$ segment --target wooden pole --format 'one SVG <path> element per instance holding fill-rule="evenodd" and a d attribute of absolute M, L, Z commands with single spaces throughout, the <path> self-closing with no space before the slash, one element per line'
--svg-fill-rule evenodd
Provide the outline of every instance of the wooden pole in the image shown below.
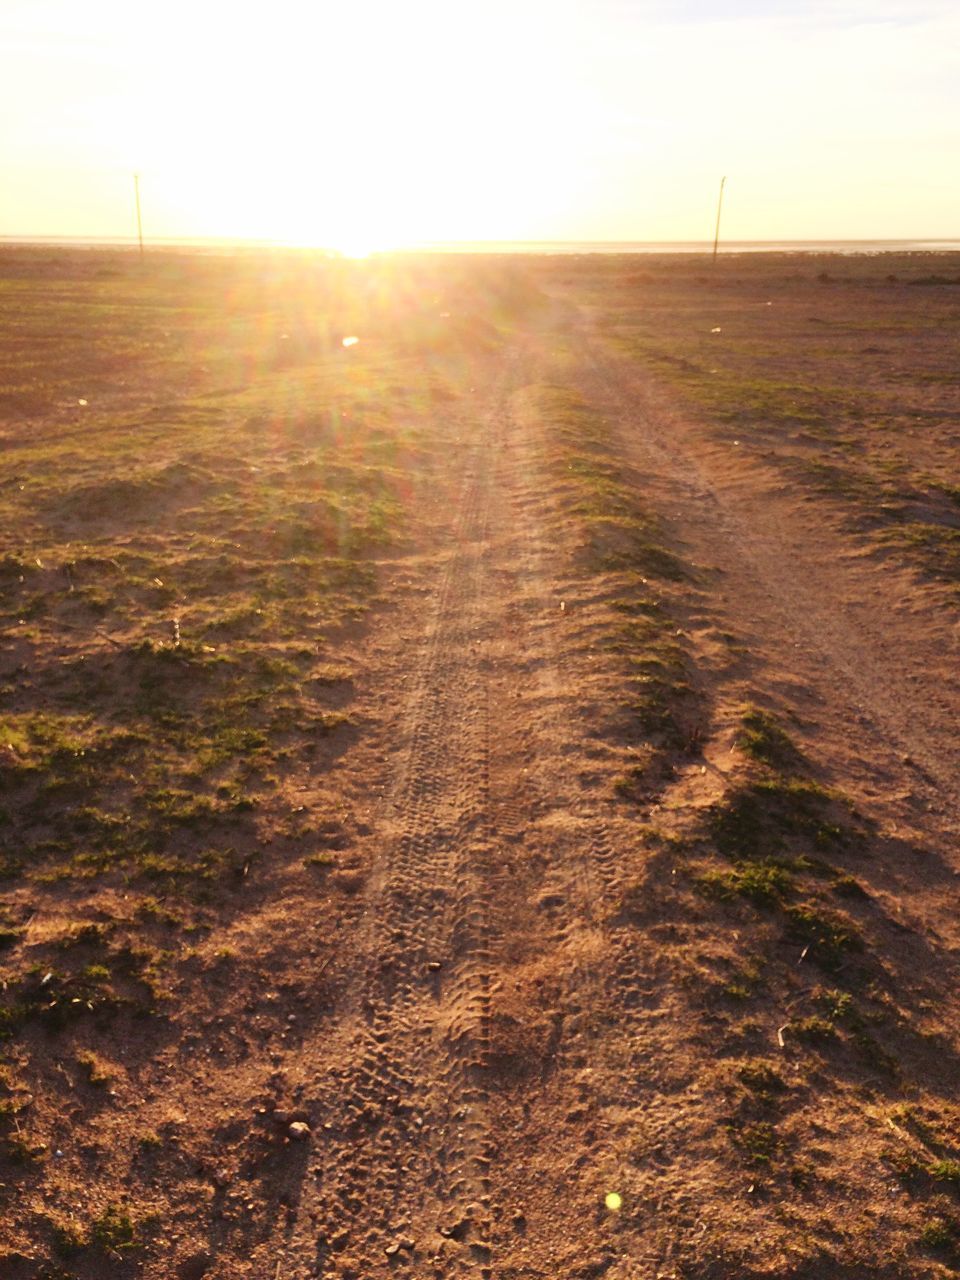
<path fill-rule="evenodd" d="M 721 213 L 723 196 L 726 177 L 724 176 L 721 180 L 719 193 L 713 254 L 713 261 L 716 262 L 719 242 Z"/>
<path fill-rule="evenodd" d="M 139 174 L 134 174 L 135 198 L 139 248 L 140 258 L 143 259 L 144 255 L 144 248 L 142 224 L 139 185 Z"/>

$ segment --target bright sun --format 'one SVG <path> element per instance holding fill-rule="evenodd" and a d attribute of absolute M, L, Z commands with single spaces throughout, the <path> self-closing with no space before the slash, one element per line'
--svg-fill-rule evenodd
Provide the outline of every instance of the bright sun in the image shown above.
<path fill-rule="evenodd" d="M 207 29 L 193 32 L 196 66 L 180 41 L 175 60 L 189 62 L 184 84 L 151 100 L 150 114 L 124 122 L 127 146 L 143 175 L 144 202 L 155 223 L 177 226 L 179 234 L 220 235 L 332 247 L 350 256 L 430 240 L 507 238 L 535 223 L 551 201 L 542 181 L 543 168 L 556 160 L 555 147 L 538 117 L 538 102 L 553 101 L 551 135 L 569 140 L 572 123 L 557 117 L 558 94 L 543 63 L 529 65 L 529 40 L 521 40 L 516 51 L 484 47 L 485 26 L 466 24 L 456 5 L 421 6 L 413 24 L 400 5 L 374 0 L 366 6 L 297 8 L 297 32 L 224 27 L 200 6 L 194 20 Z M 151 53 L 156 79 L 174 57 L 170 35 L 159 34 Z M 512 75 L 507 64 L 514 56 L 528 61 Z M 497 66 L 498 87 L 489 84 L 487 70 Z M 211 64 L 209 48 L 218 47 L 221 55 Z"/>

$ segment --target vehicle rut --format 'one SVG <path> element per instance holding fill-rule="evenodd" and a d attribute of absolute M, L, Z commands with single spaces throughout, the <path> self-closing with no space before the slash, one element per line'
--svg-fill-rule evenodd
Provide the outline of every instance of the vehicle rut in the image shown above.
<path fill-rule="evenodd" d="M 584 379 L 592 403 L 610 415 L 625 452 L 661 491 L 658 508 L 696 561 L 721 572 L 712 606 L 754 639 L 757 652 L 778 663 L 817 693 L 819 706 L 832 709 L 846 726 L 854 724 L 872 743 L 885 772 L 924 797 L 925 804 L 953 829 L 960 827 L 960 753 L 954 728 L 960 695 L 950 651 L 957 647 L 946 618 L 935 626 L 941 644 L 921 640 L 909 609 L 918 607 L 935 624 L 937 608 L 925 600 L 908 573 L 888 564 L 871 565 L 847 543 L 821 525 L 812 534 L 787 502 L 778 500 L 778 484 L 746 457 L 734 476 L 721 474 L 712 449 L 695 444 L 688 424 L 658 401 L 638 373 L 603 347 L 586 317 L 575 331 Z"/>
<path fill-rule="evenodd" d="M 332 1268 L 370 1276 L 429 1259 L 448 1275 L 490 1276 L 491 1194 L 489 1171 L 495 1147 L 485 1113 L 493 919 L 490 881 L 489 740 L 487 675 L 479 639 L 485 586 L 492 457 L 504 401 L 500 395 L 464 459 L 457 512 L 397 730 L 400 744 L 382 811 L 385 846 L 367 907 L 366 965 L 342 1021 L 355 1029 L 326 1093 L 335 1099 L 322 1133 L 317 1190 L 301 1205 L 298 1252 L 320 1276 Z"/>

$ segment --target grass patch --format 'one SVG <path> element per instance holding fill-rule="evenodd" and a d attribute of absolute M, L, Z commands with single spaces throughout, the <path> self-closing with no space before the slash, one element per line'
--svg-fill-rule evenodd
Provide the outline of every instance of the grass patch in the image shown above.
<path fill-rule="evenodd" d="M 785 1092 L 788 1087 L 779 1072 L 768 1063 L 760 1061 L 751 1061 L 743 1064 L 738 1070 L 738 1077 L 747 1089 L 762 1097 L 768 1097 Z"/>
<path fill-rule="evenodd" d="M 206 844 L 254 843 L 257 822 L 220 802 L 217 791 L 233 787 L 251 810 L 264 804 L 291 751 L 304 753 L 349 722 L 349 712 L 326 704 L 344 671 L 322 644 L 324 633 L 364 616 L 377 587 L 371 556 L 403 538 L 411 473 L 425 458 L 417 433 L 432 411 L 438 380 L 458 395 L 436 361 L 408 348 L 418 320 L 404 321 L 404 352 L 385 341 L 344 358 L 327 331 L 323 306 L 343 305 L 352 287 L 361 288 L 349 310 L 365 296 L 363 285 L 334 266 L 306 272 L 301 284 L 282 272 L 275 296 L 238 263 L 164 273 L 170 264 L 158 259 L 149 273 L 91 278 L 80 261 L 66 260 L 57 303 L 26 284 L 0 296 L 0 330 L 26 359 L 21 333 L 64 323 L 64 300 L 99 333 L 112 300 L 102 341 L 120 344 L 125 378 L 142 362 L 164 384 L 178 384 L 168 409 L 132 418 L 86 384 L 83 453 L 75 450 L 76 407 L 53 429 L 17 439 L 0 474 L 0 511 L 10 535 L 0 551 L 0 629 L 28 647 L 29 693 L 15 702 L 0 689 L 0 782 L 8 821 L 0 823 L 0 875 L 92 879 L 137 873 L 211 882 Z M 72 383 L 91 348 L 67 339 L 52 349 L 36 389 L 37 410 L 49 414 L 57 403 L 60 374 Z M 289 318 L 277 318 L 275 303 L 311 298 L 312 336 L 294 342 Z M 246 320 L 225 334 L 216 279 L 223 272 L 244 284 L 231 291 Z M 193 367 L 230 369 L 232 353 L 239 363 L 215 396 L 194 384 Z M 169 337 L 177 322 L 192 327 L 204 350 L 183 359 L 184 333 Z M 150 333 L 148 344 L 133 357 L 130 334 Z M 372 323 L 390 329 L 387 314 Z"/>
<path fill-rule="evenodd" d="M 623 447 L 609 421 L 571 385 L 541 386 L 534 397 L 534 410 L 548 431 L 548 464 L 560 487 L 559 531 L 566 535 L 571 527 L 579 532 L 578 568 L 584 574 L 610 583 L 609 622 L 598 644 L 603 651 L 614 656 L 621 668 L 621 694 L 609 729 L 644 745 L 645 756 L 614 783 L 616 794 L 632 801 L 640 800 L 651 777 L 673 751 L 689 751 L 698 739 L 688 657 L 663 600 L 653 593 L 653 583 L 668 591 L 670 584 L 689 580 L 689 570 L 668 544 L 659 520 L 643 501 L 641 480 L 625 461 Z"/>
<path fill-rule="evenodd" d="M 781 913 L 787 936 L 800 943 L 812 960 L 827 970 L 835 970 L 849 954 L 863 949 L 862 939 L 852 920 L 819 902 L 823 892 L 815 881 L 829 878 L 830 889 L 853 898 L 863 896 L 855 879 L 842 876 L 822 858 L 823 851 L 855 847 L 859 836 L 849 825 L 849 809 L 837 795 L 795 772 L 804 759 L 771 714 L 749 707 L 742 715 L 740 746 L 762 772 L 741 780 L 708 811 L 705 834 L 714 848 L 733 865 L 729 868 L 709 868 L 697 877 L 694 884 L 705 895 L 724 902 L 740 898 Z"/>
<path fill-rule="evenodd" d="M 92 1086 L 105 1089 L 114 1077 L 110 1064 L 98 1054 L 92 1051 L 86 1051 L 77 1055 L 76 1061 L 85 1081 Z"/>
<path fill-rule="evenodd" d="M 719 852 L 736 861 L 762 858 L 799 844 L 821 851 L 843 846 L 850 841 L 850 833 L 836 821 L 837 797 L 816 783 L 804 779 L 775 776 L 748 781 L 736 788 L 711 810 L 709 821 L 710 834 Z"/>
<path fill-rule="evenodd" d="M 952 1221 L 940 1216 L 933 1218 L 923 1226 L 918 1237 L 920 1245 L 924 1248 L 936 1251 L 952 1251 L 956 1246 L 958 1239 L 957 1225 Z"/>
<path fill-rule="evenodd" d="M 711 870 L 698 877 L 695 882 L 698 888 L 708 896 L 727 901 L 741 896 L 759 905 L 768 905 L 781 902 L 794 888 L 794 878 L 786 868 L 775 862 L 762 860 L 744 864 L 731 870 Z"/>
<path fill-rule="evenodd" d="M 895 524 L 883 530 L 879 539 L 886 545 L 901 547 L 909 553 L 912 560 L 920 565 L 928 575 L 937 579 L 955 582 L 960 581 L 960 530 L 952 525 L 913 521 L 902 524 Z"/>
<path fill-rule="evenodd" d="M 754 1165 L 769 1166 L 782 1149 L 782 1142 L 773 1124 L 765 1120 L 741 1125 L 728 1125 L 728 1132 L 735 1147 L 742 1153 L 749 1163 Z"/>
<path fill-rule="evenodd" d="M 948 1184 L 952 1187 L 960 1190 L 960 1160 L 952 1159 L 941 1159 L 929 1164 L 927 1171 L 930 1177 L 936 1182 Z"/>
<path fill-rule="evenodd" d="M 818 1045 L 825 1045 L 836 1039 L 837 1031 L 834 1022 L 816 1015 L 812 1015 L 806 1018 L 794 1020 L 787 1024 L 787 1032 L 798 1041 L 809 1044 Z"/>
<path fill-rule="evenodd" d="M 56 1251 L 67 1259 L 86 1253 L 106 1255 L 116 1261 L 142 1250 L 145 1244 L 143 1233 L 144 1224 L 136 1219 L 125 1205 L 109 1203 L 85 1223 L 65 1218 L 54 1219 L 51 1225 Z"/>
<path fill-rule="evenodd" d="M 538 407 L 558 448 L 553 463 L 567 490 L 566 512 L 580 524 L 585 542 L 584 555 L 592 571 L 633 573 L 669 581 L 679 581 L 689 577 L 685 566 L 666 545 L 660 525 L 640 500 L 640 486 L 622 461 L 622 453 L 608 423 L 575 391 L 562 385 L 542 389 Z"/>
<path fill-rule="evenodd" d="M 328 851 L 322 851 L 307 856 L 304 860 L 305 867 L 313 867 L 321 869 L 328 869 L 337 865 L 338 860 L 335 853 Z"/>
<path fill-rule="evenodd" d="M 822 910 L 813 902 L 805 902 L 784 908 L 790 935 L 810 948 L 814 960 L 827 970 L 836 968 L 848 953 L 863 950 L 863 941 L 852 922 L 845 918 Z"/>
<path fill-rule="evenodd" d="M 740 749 L 754 760 L 778 770 L 796 770 L 802 763 L 802 755 L 778 722 L 775 717 L 759 708 L 747 707 L 741 716 L 741 729 L 736 740 Z"/>

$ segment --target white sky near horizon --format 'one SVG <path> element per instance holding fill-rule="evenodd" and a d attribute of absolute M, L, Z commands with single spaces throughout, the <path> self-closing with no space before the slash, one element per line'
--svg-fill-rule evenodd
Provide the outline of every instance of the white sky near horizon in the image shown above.
<path fill-rule="evenodd" d="M 488 0 L 479 5 L 446 0 L 273 3 L 99 0 L 0 0 L 0 235 L 126 236 L 134 232 L 131 174 L 139 171 L 147 236 L 259 238 L 357 248 L 435 240 L 702 240 L 711 237 L 718 179 L 728 174 L 723 233 L 729 239 L 957 237 L 960 233 L 960 5 L 952 0 Z"/>

